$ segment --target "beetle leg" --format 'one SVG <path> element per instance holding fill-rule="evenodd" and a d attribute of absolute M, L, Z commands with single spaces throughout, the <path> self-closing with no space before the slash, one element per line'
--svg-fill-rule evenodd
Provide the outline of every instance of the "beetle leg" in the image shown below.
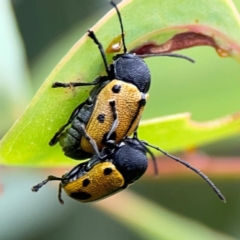
<path fill-rule="evenodd" d="M 111 101 L 109 102 L 113 115 L 113 117 L 114 121 L 109 132 L 108 133 L 106 137 L 106 142 L 108 141 L 113 133 L 116 129 L 119 123 L 117 110 L 116 107 L 116 103 L 115 101 Z"/>
<path fill-rule="evenodd" d="M 58 199 L 61 204 L 64 204 L 64 202 L 62 198 L 62 185 L 63 184 L 59 183 L 58 197 Z"/>
<path fill-rule="evenodd" d="M 72 87 L 87 86 L 97 85 L 98 84 L 104 80 L 105 82 L 105 78 L 103 77 L 99 77 L 97 78 L 92 82 L 86 83 L 88 82 L 71 82 L 67 83 L 59 82 L 55 82 L 52 84 L 52 88 L 57 88 L 61 87 L 65 88 L 70 87 L 70 88 Z"/>
<path fill-rule="evenodd" d="M 65 124 L 61 127 L 60 127 L 59 131 L 56 132 L 50 141 L 49 144 L 51 146 L 55 145 L 58 142 L 59 138 L 60 135 L 68 125 L 72 123 L 72 122 L 79 112 L 84 104 L 86 103 L 84 102 L 82 103 L 76 107 L 74 111 L 72 113 L 66 124 Z"/>
<path fill-rule="evenodd" d="M 34 186 L 33 186 L 31 190 L 34 192 L 37 192 L 42 186 L 46 184 L 50 181 L 56 181 L 54 180 L 60 181 L 64 180 L 61 178 L 50 175 L 50 176 L 47 177 L 47 179 L 38 184 Z"/>
<path fill-rule="evenodd" d="M 99 159 L 103 159 L 102 158 L 98 149 L 97 145 L 95 141 L 87 132 L 84 125 L 82 124 L 80 125 L 81 131 L 83 134 L 83 135 L 91 145 L 93 148 L 95 152 Z"/>

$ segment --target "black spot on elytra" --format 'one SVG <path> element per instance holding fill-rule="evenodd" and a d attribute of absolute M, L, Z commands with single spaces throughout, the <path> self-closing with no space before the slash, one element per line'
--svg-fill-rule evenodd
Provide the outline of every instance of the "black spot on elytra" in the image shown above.
<path fill-rule="evenodd" d="M 97 119 L 100 123 L 104 123 L 105 118 L 105 114 L 99 114 L 97 118 Z"/>
<path fill-rule="evenodd" d="M 87 187 L 90 183 L 90 180 L 88 179 L 84 179 L 82 185 L 83 187 Z"/>
<path fill-rule="evenodd" d="M 112 88 L 112 92 L 115 93 L 119 93 L 121 89 L 121 85 L 114 85 Z"/>
<path fill-rule="evenodd" d="M 71 194 L 71 197 L 75 199 L 82 200 L 86 200 L 92 197 L 92 195 L 86 192 L 75 192 Z"/>
<path fill-rule="evenodd" d="M 105 176 L 106 175 L 109 175 L 114 171 L 110 168 L 105 168 L 103 172 Z"/>

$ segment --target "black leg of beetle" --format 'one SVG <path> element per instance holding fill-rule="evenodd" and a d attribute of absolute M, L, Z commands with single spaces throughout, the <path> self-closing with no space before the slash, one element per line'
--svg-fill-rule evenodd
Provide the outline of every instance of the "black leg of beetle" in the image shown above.
<path fill-rule="evenodd" d="M 137 139 L 140 143 L 140 141 L 138 138 L 138 134 L 136 129 L 133 134 L 133 138 Z"/>
<path fill-rule="evenodd" d="M 109 71 L 108 65 L 107 62 L 105 53 L 102 45 L 97 38 L 94 32 L 90 30 L 88 30 L 88 35 L 94 42 L 98 47 L 102 57 L 105 68 L 108 75 L 110 74 Z"/>
<path fill-rule="evenodd" d="M 60 182 L 59 186 L 58 195 L 58 199 L 59 201 L 63 206 L 64 202 L 61 195 L 62 195 L 62 186 Z"/>
<path fill-rule="evenodd" d="M 96 143 L 94 139 L 87 134 L 89 133 L 87 133 L 85 128 L 84 125 L 80 125 L 81 131 L 82 132 L 84 136 L 91 145 L 93 148 L 95 152 L 99 159 L 103 159 L 102 158 L 100 154 Z"/>
<path fill-rule="evenodd" d="M 72 123 L 72 122 L 79 112 L 82 107 L 85 103 L 84 101 L 83 103 L 82 103 L 76 107 L 68 120 L 66 124 L 65 124 L 61 127 L 60 127 L 59 131 L 56 132 L 50 141 L 49 144 L 51 146 L 55 145 L 58 142 L 60 134 L 64 131 L 67 126 Z"/>
<path fill-rule="evenodd" d="M 37 192 L 42 186 L 46 184 L 50 181 L 56 181 L 54 180 L 61 181 L 62 181 L 62 178 L 56 177 L 51 175 L 47 177 L 47 179 L 38 184 L 34 186 L 33 186 L 31 190 L 34 192 Z"/>
<path fill-rule="evenodd" d="M 182 164 L 196 173 L 202 177 L 210 186 L 218 196 L 225 204 L 226 200 L 222 193 L 220 191 L 210 179 L 203 173 L 199 170 L 190 165 L 189 163 L 182 160 L 181 159 L 174 156 L 170 154 L 165 151 L 164 151 L 158 147 L 151 145 L 144 141 L 142 141 L 142 143 L 149 147 L 153 148 L 159 151 L 165 155 Z"/>
<path fill-rule="evenodd" d="M 47 179 L 38 184 L 32 187 L 31 190 L 34 192 L 38 192 L 38 191 L 41 187 L 49 182 L 49 180 Z"/>
<path fill-rule="evenodd" d="M 138 109 L 136 112 L 136 114 L 133 118 L 131 122 L 127 131 L 128 133 L 130 129 L 133 124 L 138 116 L 140 111 L 142 107 L 146 105 L 146 94 L 145 94 L 141 92 L 141 96 L 142 96 L 139 102 Z M 135 131 L 136 133 L 136 130 Z"/>
<path fill-rule="evenodd" d="M 114 121 L 109 132 L 108 133 L 106 138 L 106 142 L 108 141 L 113 133 L 116 129 L 119 123 L 118 116 L 116 108 L 116 103 L 115 101 L 111 101 L 109 102 L 113 115 L 113 117 Z"/>
<path fill-rule="evenodd" d="M 49 145 L 52 146 L 56 144 L 58 142 L 60 134 L 64 131 L 64 129 L 72 122 L 68 122 L 62 126 L 59 130 L 59 131 L 55 133 L 51 140 L 50 139 Z"/>
<path fill-rule="evenodd" d="M 93 82 L 88 83 L 78 82 L 71 82 L 67 83 L 57 82 L 53 83 L 52 88 L 56 88 L 63 87 L 61 88 L 74 87 L 85 86 L 89 86 L 96 85 L 103 81 L 102 77 L 100 77 L 96 78 Z"/>

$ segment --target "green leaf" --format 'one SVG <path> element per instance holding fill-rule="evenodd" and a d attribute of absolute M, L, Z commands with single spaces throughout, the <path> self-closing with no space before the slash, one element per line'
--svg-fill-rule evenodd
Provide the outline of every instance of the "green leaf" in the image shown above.
<path fill-rule="evenodd" d="M 124 24 L 128 49 L 133 49 L 137 52 L 160 52 L 177 50 L 192 46 L 209 45 L 215 48 L 221 56 L 230 56 L 240 60 L 240 23 L 238 14 L 231 1 L 210 0 L 200 1 L 184 1 L 178 2 L 171 0 L 152 0 L 147 3 L 143 0 L 125 1 L 119 5 Z M 48 142 L 60 126 L 64 124 L 75 107 L 88 96 L 90 88 L 86 87 L 75 89 L 52 89 L 51 84 L 56 81 L 67 82 L 74 81 L 91 82 L 97 75 L 102 74 L 104 69 L 100 55 L 95 44 L 85 35 L 69 52 L 54 69 L 36 95 L 23 115 L 2 140 L 0 147 L 0 160 L 2 164 L 9 165 L 50 166 L 63 166 L 71 162 L 64 156 L 59 146 L 49 147 Z M 237 133 L 236 126 L 239 117 L 233 119 L 226 125 L 219 121 L 220 126 L 210 130 L 198 127 L 194 130 L 191 125 L 186 127 L 187 120 L 176 117 L 174 121 L 167 119 L 165 123 L 161 120 L 140 129 L 140 137 L 154 144 L 159 145 L 167 150 L 180 150 L 190 146 L 197 146 L 213 140 L 229 136 Z M 106 49 L 114 38 L 120 34 L 119 23 L 114 9 L 112 10 L 92 28 Z M 110 63 L 112 54 L 107 56 Z M 150 128 L 156 130 L 150 132 Z M 182 121 L 182 125 L 177 123 Z M 168 142 L 167 146 L 164 142 Z"/>
<path fill-rule="evenodd" d="M 141 139 L 145 139 L 144 137 L 146 136 L 148 142 L 152 144 L 159 145 L 162 149 L 166 149 L 171 152 L 174 151 L 178 151 L 184 149 L 191 149 L 197 146 L 201 145 L 206 144 L 215 140 L 232 136 L 235 134 L 239 134 L 240 118 L 240 113 L 235 114 L 223 117 L 223 118 L 205 122 L 197 122 L 190 119 L 190 114 L 186 113 L 166 117 L 147 120 L 142 122 L 138 134 Z"/>

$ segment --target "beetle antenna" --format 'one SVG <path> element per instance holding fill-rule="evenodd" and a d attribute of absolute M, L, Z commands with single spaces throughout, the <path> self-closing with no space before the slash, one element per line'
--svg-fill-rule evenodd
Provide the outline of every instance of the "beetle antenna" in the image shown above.
<path fill-rule="evenodd" d="M 181 58 L 189 61 L 190 62 L 195 63 L 195 61 L 191 58 L 187 56 L 179 54 L 173 53 L 155 53 L 157 54 L 152 53 L 154 54 L 150 54 L 136 55 L 139 56 L 141 58 L 156 57 L 166 56 L 170 57 Z"/>
<path fill-rule="evenodd" d="M 119 19 L 121 31 L 123 45 L 124 53 L 128 52 L 127 51 L 126 45 L 125 42 L 125 38 L 123 26 L 121 15 L 117 6 L 113 1 L 110 1 L 110 4 L 115 8 Z"/>
<path fill-rule="evenodd" d="M 196 173 L 204 179 L 218 196 L 225 204 L 226 202 L 226 200 L 224 196 L 211 180 L 203 173 L 199 170 L 190 165 L 188 162 L 181 160 L 181 159 L 174 156 L 161 149 L 158 147 L 152 145 L 144 141 L 142 141 L 143 144 L 147 146 L 157 150 L 159 151 L 170 158 L 180 163 L 186 167 L 190 169 Z"/>

